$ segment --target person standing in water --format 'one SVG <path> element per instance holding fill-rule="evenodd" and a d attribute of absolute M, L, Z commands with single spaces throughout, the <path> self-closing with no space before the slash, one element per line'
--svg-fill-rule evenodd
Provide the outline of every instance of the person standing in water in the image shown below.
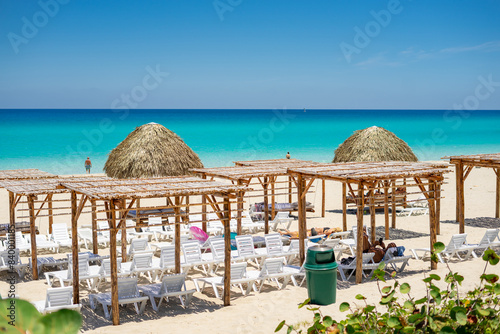
<path fill-rule="evenodd" d="M 286 159 L 290 159 L 291 157 L 289 152 L 287 152 L 286 157 Z"/>
<path fill-rule="evenodd" d="M 85 164 L 86 173 L 89 174 L 90 174 L 90 170 L 92 166 L 92 165 L 91 161 L 89 157 L 87 157 L 87 161 L 86 159 L 84 166 Z"/>

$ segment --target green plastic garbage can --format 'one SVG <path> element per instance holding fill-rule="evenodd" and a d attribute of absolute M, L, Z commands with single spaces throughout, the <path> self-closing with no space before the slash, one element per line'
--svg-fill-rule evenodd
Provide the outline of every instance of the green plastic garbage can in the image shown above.
<path fill-rule="evenodd" d="M 310 247 L 307 251 L 306 260 L 304 267 L 306 271 L 306 275 L 308 294 L 312 304 L 323 305 L 328 305 L 336 302 L 337 276 L 337 269 L 338 265 L 335 260 L 334 252 L 332 247 L 321 245 Z"/>

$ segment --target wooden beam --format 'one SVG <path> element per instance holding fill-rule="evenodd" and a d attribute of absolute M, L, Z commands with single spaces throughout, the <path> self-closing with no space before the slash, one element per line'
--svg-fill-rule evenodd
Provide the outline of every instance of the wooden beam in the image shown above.
<path fill-rule="evenodd" d="M 176 196 L 175 199 L 174 214 L 175 212 L 175 236 L 174 240 L 175 248 L 175 273 L 181 273 L 180 259 L 181 247 L 181 229 L 180 222 L 181 224 L 180 209 L 180 201 L 179 196 Z"/>
<path fill-rule="evenodd" d="M 343 223 L 343 231 L 347 231 L 347 200 L 346 195 L 347 197 L 346 188 L 346 183 L 344 182 L 342 182 L 342 205 Z"/>
<path fill-rule="evenodd" d="M 429 196 L 428 200 L 429 204 L 429 211 L 430 233 L 430 247 L 431 251 L 434 251 L 434 244 L 437 240 L 436 229 L 436 208 L 435 201 L 436 195 L 435 182 L 431 182 L 429 186 Z M 431 260 L 431 270 L 437 269 L 437 262 Z"/>
<path fill-rule="evenodd" d="M 305 237 L 306 231 L 304 231 L 304 217 L 303 212 L 305 209 L 303 206 L 303 201 L 301 200 L 304 189 L 304 183 L 301 173 L 297 177 L 298 200 L 298 216 L 299 220 L 298 224 L 299 234 L 299 256 L 301 266 L 305 260 Z"/>
<path fill-rule="evenodd" d="M 456 206 L 457 204 L 456 213 L 456 219 L 459 224 L 459 233 L 465 233 L 464 222 L 464 206 L 465 208 L 464 201 L 464 179 L 463 164 L 460 160 L 456 165 Z"/>
<path fill-rule="evenodd" d="M 238 235 L 241 235 L 242 233 L 242 211 L 244 207 L 243 202 L 244 198 L 243 197 L 243 192 L 241 191 L 240 190 L 237 194 L 237 231 L 236 231 Z M 239 186 L 243 184 L 244 183 L 240 180 L 238 180 L 237 183 Z"/>
<path fill-rule="evenodd" d="M 384 182 L 383 180 L 384 186 L 384 208 L 385 228 L 385 240 L 389 240 L 390 239 L 389 226 L 389 204 L 388 206 L 389 198 L 389 183 L 386 179 Z M 395 204 L 395 197 L 393 197 L 393 201 Z"/>
<path fill-rule="evenodd" d="M 265 234 L 268 234 L 269 232 L 269 216 L 268 197 L 268 177 L 264 177 L 264 180 L 262 184 L 263 188 L 264 200 L 264 212 L 265 218 L 264 216 L 265 226 Z M 260 177 L 259 180 L 260 182 Z"/>
<path fill-rule="evenodd" d="M 392 221 L 391 226 L 394 230 L 396 227 L 396 201 L 394 200 L 392 202 L 392 209 L 391 207 L 392 215 Z M 392 186 L 391 193 L 394 199 L 397 197 L 396 196 L 396 180 L 392 180 Z M 405 191 L 406 193 L 406 188 Z"/>
<path fill-rule="evenodd" d="M 326 182 L 323 178 L 322 183 L 322 217 L 325 217 L 325 210 L 326 198 L 325 187 L 326 189 L 325 182 Z"/>
<path fill-rule="evenodd" d="M 357 235 L 352 237 L 357 239 L 356 256 L 356 283 L 358 284 L 362 282 L 362 265 L 363 243 L 363 226 L 364 192 L 364 185 L 362 182 L 358 184 L 358 198 L 356 201 L 358 206 L 357 211 Z"/>
<path fill-rule="evenodd" d="M 85 204 L 88 198 L 86 195 L 82 195 L 81 197 L 79 206 L 78 206 L 76 219 L 78 220 L 81 214 Z"/>
<path fill-rule="evenodd" d="M 464 178 L 463 176 L 464 181 L 465 181 L 470 173 L 474 167 L 475 166 L 467 166 L 466 168 Z"/>
<path fill-rule="evenodd" d="M 10 192 L 8 192 L 9 196 L 9 219 L 10 227 L 8 232 L 11 238 L 10 239 L 11 243 L 10 247 L 16 248 L 15 227 L 15 200 L 14 193 Z"/>
<path fill-rule="evenodd" d="M 224 306 L 230 306 L 230 299 L 231 277 L 231 240 L 230 221 L 231 217 L 230 202 L 229 197 L 225 196 L 224 199 L 224 217 L 223 221 L 224 227 L 225 254 L 224 263 L 224 283 L 223 300 Z"/>
<path fill-rule="evenodd" d="M 376 209 L 374 203 L 375 203 L 374 196 L 374 190 L 375 184 L 374 184 L 370 186 L 369 191 L 369 201 L 370 205 L 369 209 L 370 215 L 370 224 L 371 228 L 370 239 L 372 244 L 374 244 L 376 237 Z"/>
<path fill-rule="evenodd" d="M 119 315 L 118 292 L 118 277 L 117 270 L 118 272 L 117 259 L 117 243 L 116 239 L 117 233 L 117 225 L 115 207 L 115 200 L 111 200 L 110 203 L 111 212 L 110 213 L 110 228 L 112 229 L 110 232 L 110 253 L 111 275 L 111 299 L 112 319 L 113 325 L 119 325 L 120 323 Z"/>
<path fill-rule="evenodd" d="M 28 201 L 30 221 L 30 228 L 31 250 L 31 255 L 32 271 L 33 279 L 36 280 L 38 279 L 37 253 L 36 242 L 36 227 L 35 222 L 34 195 L 28 196 Z"/>
<path fill-rule="evenodd" d="M 47 195 L 43 201 L 42 202 L 36 214 L 35 215 L 35 219 L 36 219 L 42 210 L 44 206 L 48 201 L 48 199 L 50 195 L 51 194 L 47 194 Z"/>
<path fill-rule="evenodd" d="M 128 232 L 126 228 L 121 230 L 121 243 L 122 263 L 127 262 L 127 232 Z M 128 213 L 129 212 L 124 212 L 120 211 L 119 214 L 120 221 L 119 225 L 121 225 L 121 227 L 126 227 L 126 217 Z M 122 208 L 126 208 L 126 200 L 124 199 L 123 198 L 120 202 Z M 139 211 L 137 207 L 136 213 L 136 217 L 139 217 Z M 130 202 L 130 206 L 134 205 Z M 136 221 L 136 225 L 137 227 L 137 223 Z"/>
<path fill-rule="evenodd" d="M 140 215 L 139 211 L 140 207 L 140 198 L 137 198 L 136 201 L 136 226 L 140 226 L 141 221 L 140 220 Z M 123 241 L 123 237 L 122 235 L 122 239 Z M 123 230 L 122 233 L 123 235 Z"/>
<path fill-rule="evenodd" d="M 53 233 L 52 232 L 53 218 L 53 194 L 50 194 L 48 201 L 48 212 L 49 218 L 48 216 L 49 228 L 49 234 Z"/>
<path fill-rule="evenodd" d="M 271 191 L 271 201 L 272 199 L 271 208 L 271 219 L 274 220 L 275 216 L 275 177 L 270 177 Z"/>
<path fill-rule="evenodd" d="M 495 218 L 500 218 L 500 168 L 496 169 L 494 169 L 496 176 L 496 191 L 495 210 Z"/>
<path fill-rule="evenodd" d="M 77 195 L 75 191 L 71 191 L 71 216 L 72 238 L 72 261 L 73 269 L 72 267 L 73 287 L 73 304 L 79 304 L 79 269 L 78 254 L 79 250 L 78 246 L 77 225 Z"/>
<path fill-rule="evenodd" d="M 301 197 L 305 199 L 306 195 L 313 183 L 316 179 L 317 178 L 312 177 L 309 182 L 305 188 L 303 193 Z"/>
<path fill-rule="evenodd" d="M 436 215 L 436 234 L 440 236 L 440 220 L 441 200 L 441 182 L 438 182 L 434 181 L 435 191 L 435 195 Z"/>
<path fill-rule="evenodd" d="M 293 200 L 292 197 L 292 179 L 289 175 L 288 180 L 288 200 L 290 204 L 291 204 Z"/>
<path fill-rule="evenodd" d="M 96 202 L 96 200 L 91 198 L 90 200 L 92 212 L 91 212 L 92 232 L 93 248 L 93 252 L 94 254 L 98 254 L 98 242 L 97 223 Z"/>

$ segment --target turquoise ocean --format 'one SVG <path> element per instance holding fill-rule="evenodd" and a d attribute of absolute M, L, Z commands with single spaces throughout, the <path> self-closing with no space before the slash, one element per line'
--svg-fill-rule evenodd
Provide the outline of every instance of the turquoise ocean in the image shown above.
<path fill-rule="evenodd" d="M 233 161 L 244 160 L 284 158 L 288 151 L 293 158 L 326 162 L 330 162 L 337 147 L 356 130 L 376 125 L 391 131 L 408 143 L 421 160 L 437 160 L 446 155 L 452 155 L 500 152 L 500 111 L 420 110 L 289 110 L 285 109 L 263 110 L 126 110 L 77 110 L 73 109 L 9 110 L 0 110 L 0 170 L 34 168 L 57 174 L 84 174 L 84 162 L 88 155 L 93 163 L 92 173 L 101 173 L 108 154 L 138 126 L 151 122 L 162 124 L 179 135 L 200 157 L 206 167 L 231 166 Z"/>

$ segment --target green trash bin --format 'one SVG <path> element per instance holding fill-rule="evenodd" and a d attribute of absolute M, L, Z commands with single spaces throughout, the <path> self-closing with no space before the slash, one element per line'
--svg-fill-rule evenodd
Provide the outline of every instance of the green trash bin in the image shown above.
<path fill-rule="evenodd" d="M 306 260 L 304 267 L 306 271 L 306 275 L 308 294 L 310 300 L 312 304 L 323 305 L 328 305 L 336 302 L 337 276 L 337 269 L 338 265 L 335 260 L 334 252 L 332 247 L 321 245 L 310 247 L 307 251 Z"/>

